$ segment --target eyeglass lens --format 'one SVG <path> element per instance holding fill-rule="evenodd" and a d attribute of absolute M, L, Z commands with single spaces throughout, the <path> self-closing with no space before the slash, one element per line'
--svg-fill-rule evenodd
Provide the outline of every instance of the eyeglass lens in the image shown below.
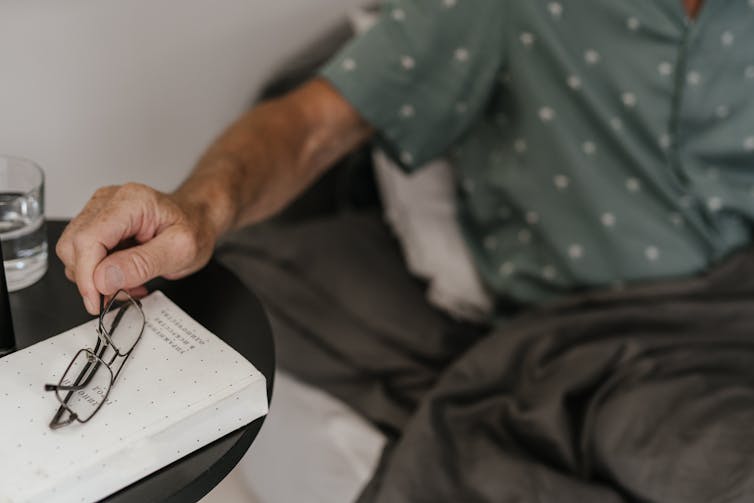
<path fill-rule="evenodd" d="M 110 337 L 110 341 L 119 355 L 123 356 L 131 351 L 138 341 L 142 333 L 144 326 L 144 316 L 136 301 L 129 299 L 124 302 L 111 302 L 107 307 L 102 319 L 102 327 Z"/>
<path fill-rule="evenodd" d="M 112 372 L 108 366 L 93 353 L 83 348 L 74 357 L 61 379 L 61 384 L 65 386 L 75 386 L 80 388 L 72 391 L 56 390 L 56 394 L 59 401 L 65 404 L 67 409 L 75 413 L 80 421 L 84 422 L 91 418 L 99 409 L 103 405 L 110 390 L 113 378 Z"/>

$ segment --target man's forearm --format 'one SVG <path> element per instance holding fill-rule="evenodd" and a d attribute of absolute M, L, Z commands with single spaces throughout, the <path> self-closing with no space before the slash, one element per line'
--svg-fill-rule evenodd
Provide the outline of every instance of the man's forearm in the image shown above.
<path fill-rule="evenodd" d="M 176 197 L 189 203 L 201 218 L 206 219 L 217 236 L 229 230 L 260 221 L 276 213 L 304 190 L 336 161 L 371 135 L 371 129 L 328 83 L 321 80 L 314 80 L 282 98 L 263 103 L 241 117 L 222 134 L 203 156 L 190 176 L 175 193 Z"/>

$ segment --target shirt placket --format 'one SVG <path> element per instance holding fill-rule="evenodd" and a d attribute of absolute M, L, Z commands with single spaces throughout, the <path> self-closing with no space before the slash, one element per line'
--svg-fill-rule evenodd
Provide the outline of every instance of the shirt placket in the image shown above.
<path fill-rule="evenodd" d="M 699 242 L 704 246 L 708 253 L 714 254 L 714 244 L 715 240 L 710 231 L 709 222 L 706 222 L 704 212 L 700 205 L 699 196 L 695 191 L 694 182 L 683 159 L 683 151 L 687 138 L 687 123 L 684 117 L 685 107 L 689 106 L 688 97 L 690 86 L 704 85 L 699 81 L 700 78 L 692 68 L 693 56 L 692 48 L 699 34 L 698 21 L 686 19 L 683 27 L 680 41 L 678 45 L 678 54 L 672 93 L 671 111 L 668 128 L 671 141 L 668 150 L 667 164 L 678 192 L 678 211 L 682 214 L 690 230 L 699 238 Z"/>

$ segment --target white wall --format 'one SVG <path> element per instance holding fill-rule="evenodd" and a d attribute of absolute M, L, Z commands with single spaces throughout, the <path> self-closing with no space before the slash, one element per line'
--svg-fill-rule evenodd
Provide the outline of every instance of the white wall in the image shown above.
<path fill-rule="evenodd" d="M 347 8 L 365 3 L 359 0 L 0 0 L 0 151 L 35 159 L 47 172 L 47 216 L 54 217 L 74 216 L 97 186 L 140 180 L 165 191 L 174 188 L 191 168 L 209 141 L 253 101 L 261 86 L 286 59 L 306 47 L 342 19 Z"/>

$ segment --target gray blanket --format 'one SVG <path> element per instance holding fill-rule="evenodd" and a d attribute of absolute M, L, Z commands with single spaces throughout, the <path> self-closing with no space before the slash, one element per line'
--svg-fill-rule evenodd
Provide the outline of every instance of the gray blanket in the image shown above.
<path fill-rule="evenodd" d="M 744 250 L 703 276 L 686 280 L 634 286 L 620 292 L 579 293 L 562 302 L 521 312 L 489 328 L 456 322 L 425 304 L 423 284 L 406 273 L 397 246 L 376 214 L 364 213 L 283 226 L 259 228 L 232 236 L 218 250 L 218 257 L 264 300 L 272 319 L 280 365 L 305 380 L 340 397 L 386 432 L 391 440 L 376 474 L 360 498 L 361 502 L 516 502 L 601 503 L 638 501 L 691 503 L 696 502 L 754 502 L 754 250 Z"/>

